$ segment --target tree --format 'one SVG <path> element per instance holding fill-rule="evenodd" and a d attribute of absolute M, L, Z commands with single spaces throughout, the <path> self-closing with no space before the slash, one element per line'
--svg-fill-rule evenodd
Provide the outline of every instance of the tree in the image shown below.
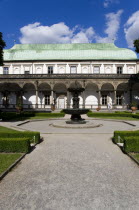
<path fill-rule="evenodd" d="M 4 40 L 3 41 L 3 36 L 1 31 L 0 33 L 0 66 L 3 66 L 3 48 L 6 47 L 6 44 Z"/>
<path fill-rule="evenodd" d="M 135 39 L 137 40 L 134 40 L 133 45 L 134 43 L 135 51 L 135 52 L 139 53 L 139 39 Z"/>

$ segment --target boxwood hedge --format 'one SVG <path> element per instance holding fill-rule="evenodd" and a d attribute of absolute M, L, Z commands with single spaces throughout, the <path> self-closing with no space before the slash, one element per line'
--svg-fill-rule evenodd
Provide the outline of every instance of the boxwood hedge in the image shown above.
<path fill-rule="evenodd" d="M 31 144 L 32 143 L 39 143 L 40 141 L 40 132 L 25 131 L 22 132 L 18 131 L 12 132 L 8 131 L 10 132 L 0 132 L 0 138 L 29 138 Z"/>
<path fill-rule="evenodd" d="M 100 113 L 96 112 L 89 112 L 87 113 L 88 117 L 132 117 L 133 115 L 133 114 L 129 112 L 130 113 L 123 112 L 109 113 L 104 113 L 98 112 Z"/>
<path fill-rule="evenodd" d="M 30 151 L 30 138 L 4 138 L 0 137 L 0 152 L 17 152 L 26 153 Z"/>
<path fill-rule="evenodd" d="M 124 148 L 123 148 L 125 152 L 128 152 L 126 153 L 131 152 L 139 152 L 139 136 L 135 136 L 137 137 L 124 137 Z"/>
<path fill-rule="evenodd" d="M 115 143 L 118 143 L 119 139 L 118 135 L 119 136 L 120 136 L 121 139 L 120 142 L 123 143 L 125 137 L 132 137 L 130 136 L 135 137 L 139 137 L 139 130 L 135 131 L 114 131 L 114 139 Z"/>
<path fill-rule="evenodd" d="M 65 115 L 65 113 L 54 113 L 40 112 L 36 113 L 38 112 L 34 113 L 36 112 L 29 112 L 25 111 L 27 112 L 16 113 L 18 112 L 4 112 L 0 113 L 0 115 L 3 121 L 13 120 L 17 120 L 22 118 L 25 119 L 23 118 L 36 117 L 34 116 L 39 117 L 53 118 L 58 117 L 64 117 Z"/>

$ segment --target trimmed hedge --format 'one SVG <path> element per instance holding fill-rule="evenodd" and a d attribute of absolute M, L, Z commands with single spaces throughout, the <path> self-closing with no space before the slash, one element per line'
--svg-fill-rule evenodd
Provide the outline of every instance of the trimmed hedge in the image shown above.
<path fill-rule="evenodd" d="M 21 132 L 23 131 L 16 131 L 14 132 L 0 132 L 0 138 L 29 138 L 30 142 L 31 143 L 35 143 L 33 142 L 38 143 L 40 142 L 40 132 L 25 131 Z M 35 135 L 35 140 L 34 138 Z"/>
<path fill-rule="evenodd" d="M 124 148 L 123 148 L 125 152 L 128 152 L 126 153 L 131 152 L 139 152 L 139 136 L 135 137 L 124 137 Z"/>
<path fill-rule="evenodd" d="M 88 117 L 131 117 L 134 115 L 131 113 L 122 112 L 110 113 L 104 113 L 98 112 L 100 113 L 96 112 L 89 112 L 87 113 Z"/>
<path fill-rule="evenodd" d="M 2 112 L 1 115 L 1 117 L 3 121 L 12 120 L 17 118 L 21 115 L 19 113 L 13 112 Z"/>
<path fill-rule="evenodd" d="M 132 117 L 138 119 L 139 119 L 139 114 L 133 114 Z"/>
<path fill-rule="evenodd" d="M 41 113 L 37 112 L 39 113 L 31 112 L 23 112 L 19 113 L 15 112 L 4 112 L 0 113 L 0 114 L 3 121 L 14 120 L 22 118 L 36 117 L 34 116 L 39 117 L 44 117 L 51 118 L 60 117 L 64 117 L 65 115 L 65 113 L 54 113 L 40 112 Z"/>
<path fill-rule="evenodd" d="M 24 111 L 20 113 L 20 116 L 23 117 L 34 117 L 35 116 L 35 112 L 31 111 Z"/>
<path fill-rule="evenodd" d="M 137 131 L 114 131 L 114 139 L 115 143 L 118 143 L 118 136 L 120 136 L 121 137 L 121 141 L 119 142 L 123 143 L 125 137 L 131 137 L 131 136 L 133 137 L 137 137 L 138 136 L 139 138 L 139 130 Z"/>
<path fill-rule="evenodd" d="M 17 152 L 26 153 L 30 151 L 30 138 L 0 138 L 0 152 Z"/>
<path fill-rule="evenodd" d="M 35 116 L 40 117 L 51 117 L 49 118 L 54 117 L 64 117 L 65 115 L 65 113 L 41 113 L 37 112 L 39 113 L 35 113 Z"/>

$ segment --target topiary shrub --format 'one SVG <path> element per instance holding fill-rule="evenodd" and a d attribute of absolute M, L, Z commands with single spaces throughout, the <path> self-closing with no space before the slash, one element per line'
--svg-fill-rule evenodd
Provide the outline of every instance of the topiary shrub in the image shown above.
<path fill-rule="evenodd" d="M 124 137 L 124 148 L 123 146 L 124 151 L 128 153 L 131 152 L 139 152 L 139 136 L 135 136 L 137 137 Z"/>
<path fill-rule="evenodd" d="M 1 136 L 0 141 L 0 152 L 18 152 L 25 153 L 29 152 L 31 147 L 30 146 L 30 139 L 28 138 L 2 138 Z"/>

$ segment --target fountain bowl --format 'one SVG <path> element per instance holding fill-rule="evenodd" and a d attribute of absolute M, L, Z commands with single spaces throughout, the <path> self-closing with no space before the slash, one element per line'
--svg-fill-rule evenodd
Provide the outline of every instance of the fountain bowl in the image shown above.
<path fill-rule="evenodd" d="M 71 118 L 71 120 L 65 122 L 68 124 L 84 124 L 87 122 L 85 120 L 81 118 L 82 113 L 83 114 L 87 114 L 85 113 L 89 112 L 89 109 L 81 108 L 83 109 L 78 108 L 74 109 L 76 108 L 71 108 L 67 109 L 63 109 L 63 110 L 66 114 L 70 114 L 71 116 L 70 120 Z"/>

